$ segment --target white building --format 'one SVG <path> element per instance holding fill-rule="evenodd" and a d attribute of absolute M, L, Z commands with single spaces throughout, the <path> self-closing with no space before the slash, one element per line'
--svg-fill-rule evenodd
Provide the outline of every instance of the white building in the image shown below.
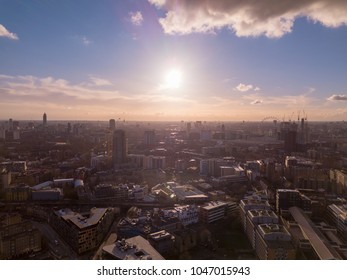
<path fill-rule="evenodd" d="M 200 207 L 200 217 L 201 221 L 207 224 L 212 223 L 219 220 L 224 218 L 226 215 L 227 204 L 223 202 L 217 201 L 213 202 L 211 202 L 205 205 Z"/>
<path fill-rule="evenodd" d="M 329 219 L 331 224 L 336 227 L 339 235 L 346 241 L 347 241 L 347 205 L 337 205 L 333 204 L 328 206 L 327 211 L 328 209 L 327 213 L 328 219 Z"/>
<path fill-rule="evenodd" d="M 197 223 L 199 220 L 199 208 L 195 205 L 186 205 L 182 206 L 178 206 L 171 209 L 164 209 L 163 212 L 164 217 L 176 217 L 179 219 L 183 226 L 187 226 L 188 225 Z"/>
<path fill-rule="evenodd" d="M 255 248 L 255 236 L 257 225 L 262 224 L 278 224 L 278 217 L 273 211 L 269 210 L 249 210 L 248 212 L 247 210 L 246 221 L 246 232 L 245 232 L 253 248 Z"/>
<path fill-rule="evenodd" d="M 282 260 L 280 259 L 288 260 L 295 259 L 295 250 L 291 242 L 292 238 L 288 231 L 282 226 L 277 224 L 261 224 L 257 226 L 255 241 L 255 250 L 260 260 Z"/>

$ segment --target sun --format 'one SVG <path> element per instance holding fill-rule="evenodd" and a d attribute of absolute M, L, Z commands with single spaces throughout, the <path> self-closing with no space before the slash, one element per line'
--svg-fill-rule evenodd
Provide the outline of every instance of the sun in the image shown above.
<path fill-rule="evenodd" d="M 172 70 L 168 71 L 165 77 L 165 87 L 169 89 L 176 89 L 181 87 L 182 83 L 182 72 L 178 69 L 170 69 Z"/>

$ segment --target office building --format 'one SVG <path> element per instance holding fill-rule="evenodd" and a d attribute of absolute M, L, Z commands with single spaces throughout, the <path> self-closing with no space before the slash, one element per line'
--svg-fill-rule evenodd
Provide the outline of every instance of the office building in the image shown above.
<path fill-rule="evenodd" d="M 162 230 L 148 235 L 148 240 L 151 245 L 164 257 L 171 256 L 173 255 L 174 246 L 175 242 L 175 236 L 171 234 L 164 230 Z"/>
<path fill-rule="evenodd" d="M 217 201 L 212 201 L 214 202 L 210 202 L 205 205 L 200 207 L 200 221 L 206 224 L 209 224 L 217 221 L 222 219 L 226 216 L 226 212 L 227 204 L 223 202 Z"/>
<path fill-rule="evenodd" d="M 295 206 L 299 207 L 305 211 L 311 211 L 311 201 L 307 196 L 300 194 L 299 190 L 287 189 L 278 189 L 276 193 L 276 209 L 277 213 L 280 213 L 280 211 L 287 210 L 291 207 Z"/>
<path fill-rule="evenodd" d="M 239 205 L 240 209 L 241 224 L 242 224 L 245 233 L 247 229 L 247 222 L 246 224 L 247 218 L 247 212 L 250 210 L 271 210 L 271 207 L 268 201 L 267 200 L 263 200 L 260 198 L 257 199 L 253 198 L 246 198 L 242 200 L 241 200 Z"/>
<path fill-rule="evenodd" d="M 185 226 L 197 223 L 199 220 L 199 208 L 195 205 L 180 205 L 182 206 L 177 206 L 173 208 L 167 209 L 163 209 L 162 212 L 164 219 L 173 217 L 177 217 L 184 227 Z"/>
<path fill-rule="evenodd" d="M 328 206 L 327 211 L 327 219 L 331 225 L 335 227 L 336 228 L 339 235 L 346 243 L 347 239 L 347 205 L 340 205 L 332 204 Z"/>
<path fill-rule="evenodd" d="M 254 250 L 255 246 L 255 240 L 257 225 L 262 224 L 278 224 L 278 217 L 273 211 L 269 210 L 250 210 L 247 212 L 246 219 L 246 230 L 245 232 Z"/>
<path fill-rule="evenodd" d="M 51 216 L 50 222 L 52 226 L 77 253 L 81 254 L 91 250 L 97 248 L 107 233 L 114 219 L 114 213 L 112 208 L 92 208 L 90 212 L 81 214 L 81 213 L 74 212 L 69 209 L 62 209 L 54 212 Z"/>
<path fill-rule="evenodd" d="M 118 130 L 120 129 L 113 131 L 112 144 L 112 159 L 113 167 L 117 169 L 117 168 L 121 168 L 126 164 L 127 160 L 127 141 L 124 130 Z"/>
<path fill-rule="evenodd" d="M 144 132 L 144 145 L 149 146 L 153 146 L 155 143 L 155 131 L 153 130 L 148 130 Z"/>
<path fill-rule="evenodd" d="M 109 122 L 109 129 L 110 131 L 114 131 L 116 127 L 116 123 L 115 119 L 110 119 Z"/>
<path fill-rule="evenodd" d="M 131 238 L 119 240 L 114 244 L 110 245 L 104 246 L 102 250 L 103 254 L 103 259 L 118 260 L 164 260 L 163 256 L 150 244 L 150 242 L 141 236 L 136 236 Z"/>
<path fill-rule="evenodd" d="M 295 250 L 292 244 L 292 240 L 291 236 L 287 230 L 281 225 L 275 224 L 261 224 L 257 226 L 255 238 L 255 250 L 258 257 L 262 260 L 291 260 L 295 259 Z"/>
<path fill-rule="evenodd" d="M 310 243 L 312 248 L 318 259 L 323 260 L 332 260 L 337 259 L 335 260 L 342 259 L 327 239 L 317 227 L 311 220 L 304 212 L 303 210 L 297 207 L 290 207 L 289 212 L 295 221 L 299 226 L 303 234 Z"/>
<path fill-rule="evenodd" d="M 42 247 L 42 239 L 40 231 L 34 227 L 30 221 L 22 221 L 20 215 L 16 214 L 6 214 L 0 217 L 0 259 L 8 259 L 17 258 L 24 254 L 28 253 L 37 252 L 41 251 Z"/>
<path fill-rule="evenodd" d="M 47 115 L 45 112 L 43 115 L 43 126 L 46 127 L 47 125 Z"/>

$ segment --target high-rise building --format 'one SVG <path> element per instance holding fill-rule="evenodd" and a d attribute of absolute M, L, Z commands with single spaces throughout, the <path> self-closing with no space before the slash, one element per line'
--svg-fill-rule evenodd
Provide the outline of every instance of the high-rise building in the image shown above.
<path fill-rule="evenodd" d="M 125 131 L 123 130 L 118 129 L 113 132 L 112 141 L 112 159 L 113 167 L 118 168 L 122 167 L 126 162 L 127 160 L 127 140 L 125 136 Z"/>
<path fill-rule="evenodd" d="M 155 143 L 155 131 L 153 130 L 148 130 L 144 132 L 144 145 L 149 146 L 153 146 Z"/>
<path fill-rule="evenodd" d="M 113 130 L 114 132 L 116 125 L 115 119 L 110 119 L 109 122 L 109 128 L 112 132 Z"/>
<path fill-rule="evenodd" d="M 47 115 L 45 112 L 43 115 L 43 126 L 47 126 Z"/>

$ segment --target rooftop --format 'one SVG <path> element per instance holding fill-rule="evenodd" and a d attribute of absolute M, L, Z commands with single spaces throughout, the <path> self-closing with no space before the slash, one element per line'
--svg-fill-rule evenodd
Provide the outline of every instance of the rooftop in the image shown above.
<path fill-rule="evenodd" d="M 124 239 L 117 241 L 114 244 L 105 246 L 103 247 L 103 251 L 117 259 L 124 260 L 164 260 L 164 258 L 152 247 L 148 241 L 141 236 L 136 236 L 125 240 Z"/>
<path fill-rule="evenodd" d="M 221 207 L 226 206 L 227 204 L 223 202 L 217 201 L 213 202 L 210 202 L 206 205 L 202 206 L 202 208 L 206 210 L 210 210 Z"/>
<path fill-rule="evenodd" d="M 58 211 L 54 212 L 66 221 L 70 221 L 79 228 L 81 229 L 86 228 L 90 226 L 96 225 L 103 216 L 108 210 L 107 208 L 92 208 L 88 216 L 84 216 L 79 213 L 73 212 L 72 210 L 68 209 L 62 209 Z"/>
<path fill-rule="evenodd" d="M 288 209 L 295 220 L 299 225 L 301 229 L 305 235 L 309 240 L 313 248 L 320 259 L 325 260 L 337 259 L 341 259 L 337 253 L 331 246 L 323 235 L 321 234 L 313 223 L 300 208 L 296 207 L 292 207 Z"/>

